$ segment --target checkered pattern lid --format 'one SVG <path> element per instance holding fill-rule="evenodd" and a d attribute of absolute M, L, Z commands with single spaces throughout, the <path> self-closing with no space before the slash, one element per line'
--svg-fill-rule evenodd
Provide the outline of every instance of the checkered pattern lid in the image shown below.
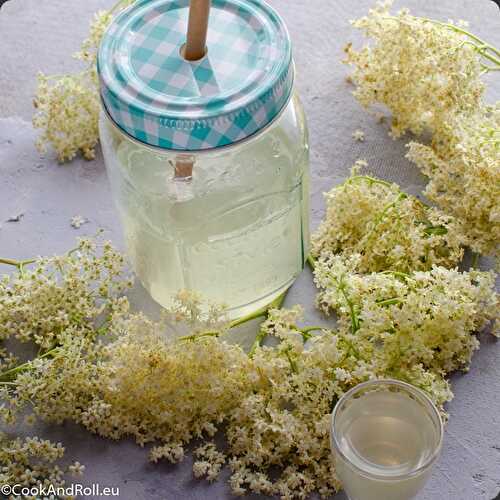
<path fill-rule="evenodd" d="M 185 60 L 179 53 L 186 37 L 189 8 L 189 0 L 137 0 L 134 4 L 119 14 L 104 35 L 98 55 L 98 71 L 100 76 L 102 101 L 112 120 L 123 130 L 133 137 L 147 144 L 175 150 L 194 151 L 220 147 L 237 142 L 253 134 L 271 122 L 285 105 L 290 95 L 293 81 L 293 69 L 289 36 L 283 21 L 273 9 L 261 0 L 212 0 L 207 39 L 207 53 L 201 60 L 193 62 Z"/>

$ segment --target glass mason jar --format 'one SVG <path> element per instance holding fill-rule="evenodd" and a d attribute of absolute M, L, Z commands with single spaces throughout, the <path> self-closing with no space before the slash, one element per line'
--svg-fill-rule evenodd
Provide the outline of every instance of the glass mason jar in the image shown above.
<path fill-rule="evenodd" d="M 115 202 L 122 222 L 128 255 L 139 279 L 155 300 L 164 306 L 169 306 L 178 290 L 189 289 L 200 292 L 205 299 L 227 305 L 229 318 L 250 313 L 271 302 L 288 288 L 303 268 L 308 253 L 309 235 L 309 156 L 307 125 L 299 98 L 293 91 L 293 64 L 288 56 L 288 35 L 279 17 L 267 5 L 249 0 L 213 0 L 207 45 L 211 60 L 198 62 L 212 73 L 209 77 L 219 81 L 217 90 L 209 92 L 210 102 L 197 103 L 195 127 L 185 122 L 193 116 L 161 117 L 155 134 L 148 134 L 148 125 L 127 127 L 131 120 L 124 116 L 123 106 L 115 113 L 117 105 L 107 92 L 112 85 L 101 77 L 103 105 L 100 121 L 100 135 L 105 162 Z M 265 30 L 278 30 L 282 44 L 274 48 L 274 56 L 280 68 L 274 86 L 263 73 L 249 87 L 248 59 L 242 74 L 243 85 L 255 94 L 243 100 L 244 112 L 263 115 L 255 100 L 261 86 L 266 95 L 267 116 L 254 126 L 238 124 L 238 134 L 233 138 L 230 133 L 216 135 L 216 143 L 205 140 L 221 120 L 228 119 L 227 106 L 236 106 L 237 113 L 241 113 L 241 85 L 239 81 L 222 85 L 216 57 L 225 57 L 211 47 L 211 28 L 217 32 L 218 19 L 225 24 L 218 34 L 227 32 L 228 12 L 234 25 L 241 21 L 242 6 L 248 8 L 242 22 L 256 30 L 251 14 L 265 14 L 273 20 L 273 26 L 259 26 L 258 44 L 266 44 Z M 112 27 L 105 36 L 99 59 L 99 71 L 105 73 L 110 50 L 119 35 Z M 135 4 L 114 21 L 118 27 L 141 25 L 137 30 L 144 40 L 144 21 L 138 22 Z M 187 9 L 188 1 L 157 0 L 152 2 L 163 15 L 170 13 L 172 4 Z M 213 113 L 221 93 L 225 94 L 224 114 L 206 119 L 206 113 Z M 183 113 L 192 115 L 190 105 L 200 97 L 189 93 Z M 194 148 L 189 146 L 193 132 L 201 128 L 203 133 L 197 135 Z M 184 129 L 190 136 L 181 144 L 177 137 Z M 182 74 L 186 61 L 176 61 Z M 183 19 L 182 9 L 177 8 L 174 15 Z M 147 9 L 140 19 L 153 18 Z M 231 103 L 231 92 L 236 94 L 237 104 Z M 246 32 L 242 36 L 247 40 L 253 34 Z M 260 64 L 261 54 L 251 65 Z M 272 32 L 272 43 L 276 44 L 276 33 Z M 124 52 L 123 41 L 116 50 Z M 180 58 L 176 50 L 169 57 Z M 246 54 L 261 47 L 248 48 Z M 106 50 L 106 36 L 111 39 Z M 139 0 L 143 10 L 148 6 Z"/>

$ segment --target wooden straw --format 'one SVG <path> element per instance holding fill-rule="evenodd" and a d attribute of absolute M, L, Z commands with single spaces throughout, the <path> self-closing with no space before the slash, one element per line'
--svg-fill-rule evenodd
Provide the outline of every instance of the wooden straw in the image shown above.
<path fill-rule="evenodd" d="M 174 179 L 190 180 L 192 177 L 193 168 L 194 164 L 194 156 L 187 154 L 181 154 L 177 155 L 175 163 Z"/>
<path fill-rule="evenodd" d="M 189 17 L 188 21 L 187 40 L 182 52 L 183 57 L 189 61 L 196 61 L 200 59 L 205 55 L 208 24 L 211 0 L 190 0 Z M 176 157 L 174 172 L 174 178 L 178 180 L 191 181 L 192 177 L 194 162 L 194 156 L 187 154 L 181 154 Z"/>
<path fill-rule="evenodd" d="M 211 0 L 190 0 L 189 18 L 188 23 L 187 39 L 183 54 L 185 58 L 190 61 L 195 61 L 200 59 L 205 55 L 208 24 Z"/>

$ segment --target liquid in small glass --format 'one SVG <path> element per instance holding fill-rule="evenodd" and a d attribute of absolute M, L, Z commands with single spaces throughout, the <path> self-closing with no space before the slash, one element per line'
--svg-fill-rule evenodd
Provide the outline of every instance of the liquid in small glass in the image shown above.
<path fill-rule="evenodd" d="M 425 393 L 410 385 L 396 380 L 377 380 L 358 385 L 342 397 L 336 406 L 332 415 L 331 441 L 337 473 L 350 500 L 407 500 L 415 497 L 423 487 L 440 452 L 443 432 L 439 411 Z"/>

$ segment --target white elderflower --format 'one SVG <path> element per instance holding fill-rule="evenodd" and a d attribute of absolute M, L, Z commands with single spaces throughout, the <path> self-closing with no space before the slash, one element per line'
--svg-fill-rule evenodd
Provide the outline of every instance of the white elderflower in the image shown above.
<path fill-rule="evenodd" d="M 218 451 L 214 443 L 208 443 L 194 450 L 194 455 L 197 459 L 193 465 L 193 472 L 196 478 L 206 477 L 208 481 L 213 481 L 217 479 L 223 465 L 225 464 L 226 458 L 224 454 Z"/>
<path fill-rule="evenodd" d="M 356 141 L 360 142 L 364 142 L 365 140 L 365 134 L 362 130 L 358 129 L 353 132 L 352 136 Z"/>
<path fill-rule="evenodd" d="M 352 172 L 354 175 L 354 173 L 358 174 L 359 173 L 368 166 L 368 162 L 366 160 L 362 159 L 357 159 L 359 160 L 356 160 L 352 168 Z"/>
<path fill-rule="evenodd" d="M 17 485 L 29 487 L 47 482 L 55 488 L 65 487 L 64 474 L 70 471 L 65 469 L 58 465 L 64 454 L 64 449 L 60 443 L 55 443 L 35 437 L 10 439 L 4 434 L 0 432 L 0 463 L 1 471 L 0 476 L 2 484 Z"/>
<path fill-rule="evenodd" d="M 66 329 L 71 329 L 75 335 L 91 337 L 95 335 L 96 322 L 101 315 L 116 306 L 117 296 L 131 285 L 129 277 L 124 271 L 124 258 L 107 241 L 100 247 L 88 239 L 81 239 L 75 249 L 65 255 L 38 259 L 21 267 L 20 272 L 9 275 L 0 280 L 0 323 L 2 327 L 0 339 L 14 337 L 23 342 L 33 341 L 44 349 L 52 349 Z"/>
<path fill-rule="evenodd" d="M 417 269 L 426 270 L 435 265 L 455 266 L 462 258 L 463 252 L 461 245 L 465 239 L 456 220 L 437 209 L 426 206 L 414 197 L 400 191 L 398 186 L 370 176 L 356 174 L 366 162 L 357 161 L 353 170 L 354 174 L 343 183 L 324 195 L 327 207 L 325 217 L 312 239 L 312 255 L 316 258 L 324 254 L 334 255 L 341 254 L 346 257 L 356 254 L 360 256 L 360 272 L 383 271 L 389 269 L 406 272 Z"/>
<path fill-rule="evenodd" d="M 84 224 L 88 222 L 88 219 L 85 218 L 79 215 L 75 215 L 77 216 L 73 216 L 70 221 L 70 224 L 73 228 L 78 229 Z"/>
<path fill-rule="evenodd" d="M 61 78 L 52 78 L 40 73 L 38 77 L 38 86 L 34 104 L 36 110 L 33 120 L 34 127 L 43 130 L 37 141 L 37 147 L 42 153 L 46 151 L 48 143 L 52 146 L 56 152 L 60 162 L 72 160 L 79 151 L 88 161 L 95 158 L 95 147 L 98 141 L 98 119 L 100 107 L 96 85 L 92 73 L 88 71 L 84 71 L 79 74 L 65 76 Z"/>
<path fill-rule="evenodd" d="M 426 391 L 443 412 L 443 404 L 453 397 L 445 375 L 455 369 L 466 369 L 479 342 L 474 334 L 490 322 L 498 307 L 493 274 L 478 272 L 463 273 L 437 266 L 422 271 L 388 271 L 360 274 L 365 257 L 358 253 L 322 253 L 315 265 L 315 280 L 320 290 L 318 305 L 324 312 L 337 311 L 338 321 L 335 329 L 318 326 L 301 327 L 303 308 L 271 309 L 249 355 L 240 347 L 220 339 L 227 329 L 220 307 L 205 305 L 197 293 L 181 290 L 166 320 L 153 321 L 141 313 L 131 313 L 126 297 L 115 298 L 129 283 L 121 274 L 123 258 L 106 242 L 100 250 L 91 240 L 81 240 L 77 248 L 65 255 L 38 260 L 33 268 L 19 264 L 17 276 L 0 280 L 0 322 L 11 337 L 17 332 L 35 342 L 49 341 L 38 358 L 0 373 L 0 418 L 8 425 L 28 409 L 45 422 L 72 421 L 99 435 L 113 439 L 132 437 L 140 445 L 155 443 L 150 452 L 150 461 L 182 462 L 189 446 L 195 440 L 193 475 L 213 482 L 227 462 L 230 470 L 229 483 L 234 494 L 252 493 L 287 498 L 305 498 L 316 492 L 326 499 L 340 488 L 330 447 L 329 434 L 331 411 L 342 394 L 363 381 L 389 377 L 404 380 Z M 40 480 L 62 486 L 65 473 L 80 474 L 84 468 L 77 461 L 64 470 L 56 464 L 64 452 L 63 446 L 34 438 L 10 441 L 0 434 L 0 463 L 3 478 L 10 484 L 33 484 Z M 192 331 L 188 336 L 173 338 L 177 320 Z M 224 454 L 215 447 L 214 437 L 219 432 L 226 434 Z M 377 192 L 382 199 L 400 192 L 390 189 Z M 270 346 L 260 346 L 265 335 L 274 337 Z M 94 321 L 105 313 L 104 323 Z"/>
<path fill-rule="evenodd" d="M 354 95 L 365 108 L 379 102 L 384 105 L 392 112 L 392 133 L 396 138 L 408 130 L 418 135 L 426 128 L 433 132 L 439 130 L 455 115 L 471 112 L 479 106 L 484 87 L 480 77 L 490 59 L 483 57 L 484 46 L 466 32 L 462 27 L 413 16 L 405 8 L 393 16 L 389 11 L 392 2 L 379 2 L 376 7 L 370 10 L 369 15 L 352 22 L 353 26 L 363 31 L 365 35 L 372 39 L 373 43 L 355 51 L 351 43 L 345 48 L 346 56 L 345 62 L 355 68 L 351 77 L 356 86 Z"/>
<path fill-rule="evenodd" d="M 321 290 L 317 299 L 319 307 L 327 313 L 332 310 L 336 311 L 342 325 L 356 335 L 356 348 L 374 362 L 386 373 L 400 370 L 402 366 L 413 367 L 419 365 L 436 373 L 468 368 L 473 352 L 480 346 L 475 334 L 497 316 L 498 299 L 494 290 L 495 274 L 474 271 L 461 273 L 455 269 L 451 270 L 435 266 L 429 271 L 419 271 L 409 274 L 390 272 L 359 274 L 356 261 L 352 258 L 347 260 L 341 255 L 323 257 L 315 265 L 315 282 Z"/>
<path fill-rule="evenodd" d="M 500 103 L 491 108 L 480 108 L 472 115 L 464 119 L 457 120 L 448 129 L 435 134 L 431 145 L 425 145 L 414 142 L 410 143 L 407 157 L 418 165 L 423 172 L 429 179 L 424 194 L 444 211 L 455 216 L 459 222 L 467 244 L 475 252 L 499 256 L 500 226 L 500 218 L 498 214 L 498 205 L 500 198 Z"/>
<path fill-rule="evenodd" d="M 68 467 L 68 469 L 69 473 L 76 477 L 80 477 L 82 476 L 85 469 L 85 466 L 76 461 Z"/>
<path fill-rule="evenodd" d="M 105 30 L 116 13 L 134 1 L 128 0 L 121 0 L 109 11 L 99 11 L 91 22 L 89 36 L 83 43 L 80 51 L 74 56 L 86 64 L 86 68 L 78 73 L 59 76 L 47 76 L 42 73 L 38 74 L 38 85 L 34 101 L 35 113 L 33 119 L 33 126 L 42 130 L 36 144 L 40 152 L 45 152 L 49 144 L 54 149 L 60 162 L 70 161 L 80 152 L 85 159 L 92 160 L 95 156 L 95 147 L 98 142 L 98 119 L 100 107 L 96 60 L 98 48 Z"/>

